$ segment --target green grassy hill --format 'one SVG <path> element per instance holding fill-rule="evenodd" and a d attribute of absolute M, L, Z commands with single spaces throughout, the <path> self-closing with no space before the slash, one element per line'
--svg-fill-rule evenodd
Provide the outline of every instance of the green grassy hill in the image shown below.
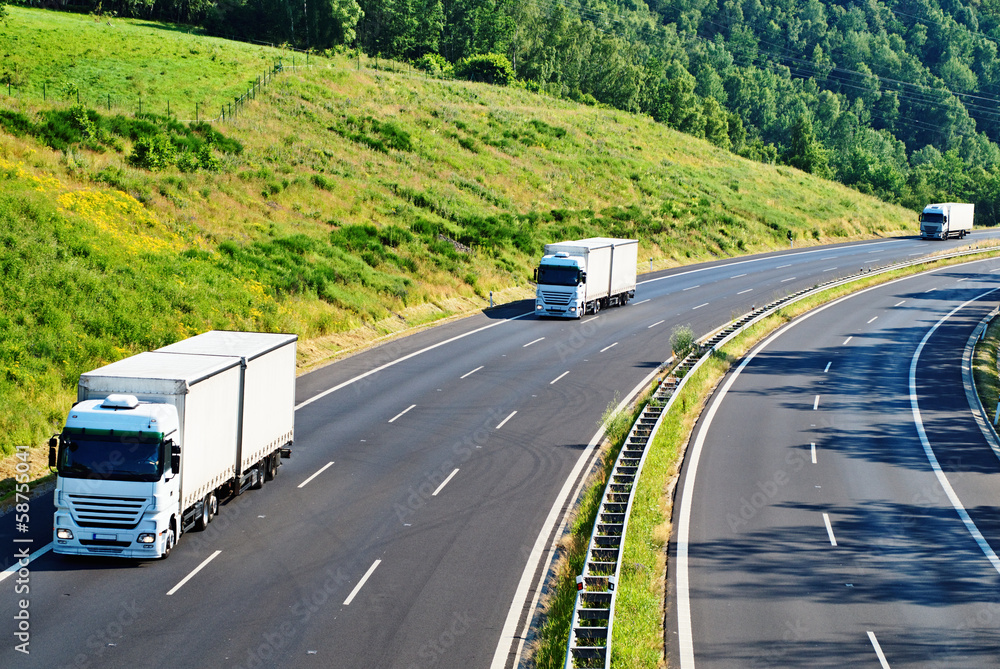
<path fill-rule="evenodd" d="M 0 103 L 0 448 L 9 454 L 16 444 L 36 444 L 55 429 L 72 401 L 80 371 L 211 328 L 291 331 L 300 334 L 303 368 L 382 334 L 484 306 L 490 290 L 509 297 L 531 295 L 530 274 L 545 242 L 596 235 L 638 237 L 643 268 L 665 266 L 786 247 L 791 233 L 797 245 L 916 232 L 915 214 L 789 168 L 751 163 L 639 116 L 555 100 L 521 90 L 434 79 L 405 68 L 355 58 L 305 58 L 274 49 L 194 36 L 173 27 L 14 8 L 0 31 L 3 87 Z M 194 126 L 176 121 L 233 100 L 279 59 L 286 66 L 234 120 Z M 143 94 L 143 116 L 128 102 Z"/>

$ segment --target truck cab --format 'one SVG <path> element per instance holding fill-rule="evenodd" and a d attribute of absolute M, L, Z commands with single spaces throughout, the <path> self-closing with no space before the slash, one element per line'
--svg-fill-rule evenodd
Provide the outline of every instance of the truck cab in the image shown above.
<path fill-rule="evenodd" d="M 176 520 L 173 516 L 179 493 L 179 445 L 178 412 L 172 404 L 141 402 L 133 395 L 112 394 L 105 398 L 81 401 L 71 409 L 62 433 L 50 441 L 50 463 L 56 467 L 58 476 L 55 494 L 54 541 L 56 552 L 81 555 L 110 555 L 135 558 L 149 558 L 167 554 L 176 540 Z"/>
<path fill-rule="evenodd" d="M 586 261 L 581 257 L 572 256 L 565 252 L 560 252 L 542 257 L 535 274 L 537 284 L 536 297 L 536 314 L 542 315 L 580 318 L 585 312 Z"/>

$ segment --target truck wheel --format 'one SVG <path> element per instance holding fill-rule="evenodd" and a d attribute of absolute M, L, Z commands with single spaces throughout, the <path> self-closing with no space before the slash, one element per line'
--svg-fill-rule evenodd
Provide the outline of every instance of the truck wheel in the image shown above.
<path fill-rule="evenodd" d="M 217 503 L 213 493 L 209 493 L 202 502 L 201 513 L 196 521 L 195 528 L 198 531 L 204 531 L 214 516 L 215 515 L 214 508 Z"/>
<path fill-rule="evenodd" d="M 176 538 L 173 521 L 170 526 L 166 534 L 164 548 L 161 559 L 165 559 L 168 558 L 176 541 Z"/>
<path fill-rule="evenodd" d="M 273 453 L 266 458 L 267 464 L 267 472 L 266 480 L 273 480 L 276 476 L 279 464 L 277 453 Z"/>
<path fill-rule="evenodd" d="M 266 469 L 265 460 L 260 461 L 255 469 L 254 480 L 250 487 L 251 489 L 258 490 L 262 488 L 265 480 L 265 471 Z"/>

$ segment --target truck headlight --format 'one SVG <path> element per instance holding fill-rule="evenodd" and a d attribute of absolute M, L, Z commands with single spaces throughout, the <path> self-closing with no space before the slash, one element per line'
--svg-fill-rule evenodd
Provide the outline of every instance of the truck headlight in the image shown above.
<path fill-rule="evenodd" d="M 73 540 L 74 536 L 71 530 L 63 528 L 57 528 L 56 535 L 58 539 L 69 540 Z"/>
<path fill-rule="evenodd" d="M 536 310 L 543 310 L 544 308 L 545 307 L 541 304 L 539 303 L 537 304 L 536 305 Z"/>
<path fill-rule="evenodd" d="M 151 544 L 155 543 L 156 534 L 152 533 L 140 533 L 137 539 L 137 543 L 142 544 Z"/>

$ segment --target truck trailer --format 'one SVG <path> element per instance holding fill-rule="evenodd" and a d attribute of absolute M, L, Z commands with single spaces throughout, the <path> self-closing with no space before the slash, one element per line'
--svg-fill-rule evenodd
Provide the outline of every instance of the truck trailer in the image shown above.
<path fill-rule="evenodd" d="M 635 296 L 638 241 L 633 239 L 590 238 L 581 240 L 547 244 L 544 248 L 544 255 L 535 271 L 536 289 L 536 315 L 579 319 L 587 313 L 596 313 L 602 308 L 625 304 Z"/>
<path fill-rule="evenodd" d="M 963 238 L 972 231 L 974 215 L 974 204 L 966 203 L 938 203 L 927 205 L 920 216 L 920 231 L 922 239 L 947 239 L 951 237 Z"/>
<path fill-rule="evenodd" d="M 54 523 L 54 552 L 66 554 L 150 558 L 167 557 L 183 532 L 206 527 L 218 510 L 219 501 L 261 486 L 276 474 L 281 457 L 289 457 L 294 435 L 295 335 L 212 331 L 152 352 L 141 353 L 80 375 L 77 400 L 61 433 L 50 440 L 49 462 L 57 471 Z"/>

